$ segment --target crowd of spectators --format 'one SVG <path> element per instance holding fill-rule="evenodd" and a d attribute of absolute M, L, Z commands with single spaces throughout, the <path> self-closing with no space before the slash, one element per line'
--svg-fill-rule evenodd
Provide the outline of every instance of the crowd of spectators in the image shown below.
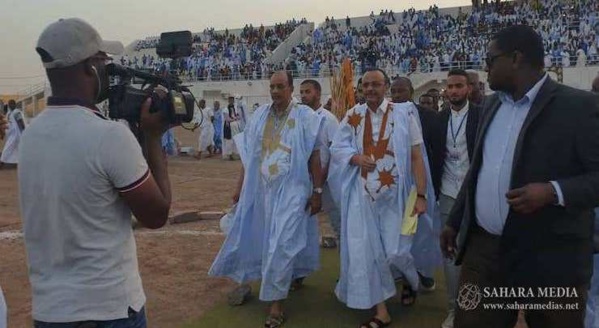
<path fill-rule="evenodd" d="M 544 38 L 546 53 L 546 66 L 584 66 L 588 64 L 597 64 L 598 19 L 597 14 L 599 8 L 597 0 L 580 1 L 575 4 L 556 0 L 540 0 L 537 5 L 526 3 L 519 5 L 513 2 L 506 2 L 486 4 L 470 13 L 460 11 L 455 15 L 441 14 L 437 6 L 431 6 L 428 10 L 418 11 L 411 9 L 395 15 L 392 11 L 381 12 L 378 16 L 370 14 L 371 24 L 353 28 L 350 18 L 346 18 L 344 30 L 339 22 L 328 18 L 322 27 L 314 30 L 310 42 L 300 44 L 292 50 L 284 65 L 300 76 L 327 76 L 333 70 L 339 67 L 342 60 L 347 57 L 351 59 L 358 74 L 368 68 L 375 66 L 396 74 L 410 74 L 416 72 L 430 72 L 454 68 L 479 69 L 484 67 L 485 49 L 490 35 L 504 27 L 516 24 L 527 24 L 535 27 Z"/>
<path fill-rule="evenodd" d="M 154 55 L 144 54 L 129 56 L 124 56 L 120 59 L 121 64 L 140 69 L 150 69 L 160 71 L 175 69 L 183 76 L 190 80 L 218 80 L 259 79 L 269 73 L 271 67 L 265 61 L 276 48 L 280 44 L 300 25 L 307 23 L 305 19 L 298 21 L 294 19 L 278 24 L 271 28 L 265 28 L 262 24 L 259 28 L 248 24 L 237 34 L 232 33 L 227 29 L 222 32 L 217 32 L 212 28 L 193 35 L 193 54 L 188 57 L 178 59 L 173 62 L 159 58 Z M 157 43 L 152 43 L 153 39 L 147 39 L 138 43 L 137 48 L 142 49 L 156 47 Z"/>
<path fill-rule="evenodd" d="M 367 24 L 356 26 L 349 17 L 339 20 L 327 17 L 322 25 L 314 30 L 309 40 L 294 47 L 285 61 L 274 65 L 268 64 L 266 60 L 275 48 L 289 36 L 298 25 L 307 22 L 292 20 L 269 29 L 247 25 L 239 35 L 232 35 L 228 30 L 218 33 L 210 29 L 194 36 L 195 46 L 194 54 L 173 64 L 150 56 L 128 59 L 125 64 L 160 69 L 169 69 L 168 65 L 173 65 L 190 80 L 216 80 L 259 79 L 278 69 L 292 70 L 295 76 L 306 77 L 328 76 L 339 67 L 344 58 L 350 57 L 357 75 L 370 67 L 379 67 L 394 75 L 407 75 L 417 72 L 445 71 L 452 68 L 483 69 L 487 42 L 493 33 L 509 25 L 526 24 L 533 26 L 543 37 L 546 51 L 545 67 L 587 66 L 599 64 L 598 48 L 599 36 L 599 0 L 583 0 L 574 2 L 555 0 L 541 0 L 521 3 L 512 2 L 486 3 L 470 12 L 459 10 L 452 15 L 442 14 L 437 6 L 432 6 L 427 10 L 418 11 L 410 9 L 398 14 L 390 10 L 381 11 L 377 16 L 371 11 Z M 149 38 L 140 42 L 139 47 L 155 47 L 155 39 Z"/>

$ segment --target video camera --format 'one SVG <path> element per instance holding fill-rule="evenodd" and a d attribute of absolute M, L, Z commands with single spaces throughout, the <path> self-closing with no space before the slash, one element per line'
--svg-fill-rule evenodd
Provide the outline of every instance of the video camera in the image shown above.
<path fill-rule="evenodd" d="M 113 119 L 124 119 L 130 123 L 139 123 L 141 106 L 148 97 L 152 98 L 151 112 L 162 112 L 166 121 L 174 126 L 185 122 L 189 122 L 193 119 L 195 98 L 186 86 L 182 85 L 175 72 L 164 72 L 162 76 L 111 63 L 107 67 L 108 75 L 116 81 L 110 88 L 109 97 L 109 117 Z M 159 57 L 175 59 L 191 55 L 192 49 L 192 34 L 188 30 L 178 32 L 166 32 L 161 34 L 161 38 L 156 50 Z M 141 84 L 141 88 L 134 87 L 132 83 Z"/>

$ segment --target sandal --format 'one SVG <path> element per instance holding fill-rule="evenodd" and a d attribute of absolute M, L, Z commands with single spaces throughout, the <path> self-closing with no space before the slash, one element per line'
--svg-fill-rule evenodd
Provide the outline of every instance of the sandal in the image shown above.
<path fill-rule="evenodd" d="M 281 313 L 277 315 L 269 314 L 264 325 L 264 328 L 278 328 L 282 326 L 285 321 L 285 317 L 284 313 Z"/>
<path fill-rule="evenodd" d="M 329 249 L 336 248 L 337 246 L 337 242 L 335 238 L 336 237 L 322 237 L 322 247 L 325 248 Z"/>
<path fill-rule="evenodd" d="M 301 278 L 297 278 L 293 280 L 290 286 L 290 291 L 295 291 L 303 288 L 303 282 L 304 278 L 303 277 Z"/>
<path fill-rule="evenodd" d="M 360 327 L 361 328 L 381 328 L 388 327 L 391 323 L 391 321 L 390 321 L 386 323 L 379 319 L 375 317 L 372 317 L 369 321 L 361 324 Z"/>
<path fill-rule="evenodd" d="M 242 305 L 248 301 L 250 299 L 251 295 L 251 288 L 249 285 L 243 284 L 244 285 L 240 285 L 232 291 L 227 295 L 228 299 L 228 304 L 232 306 L 238 306 Z"/>
<path fill-rule="evenodd" d="M 417 292 L 413 289 L 412 289 L 410 285 L 404 284 L 403 287 L 401 294 L 401 304 L 404 306 L 408 307 L 413 306 L 415 302 L 417 297 Z"/>

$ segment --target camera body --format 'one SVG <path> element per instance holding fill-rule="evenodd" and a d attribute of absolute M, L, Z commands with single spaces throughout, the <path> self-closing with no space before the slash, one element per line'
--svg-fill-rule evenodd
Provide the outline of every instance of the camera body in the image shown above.
<path fill-rule="evenodd" d="M 123 119 L 132 124 L 139 123 L 141 106 L 148 97 L 152 98 L 150 113 L 162 112 L 165 120 L 171 125 L 178 125 L 182 123 L 189 122 L 193 119 L 195 99 L 187 87 L 182 85 L 175 72 L 166 72 L 161 76 L 147 72 L 121 66 L 113 63 L 106 66 L 108 74 L 116 82 L 110 87 L 109 98 L 109 117 L 113 119 Z M 191 55 L 192 37 L 191 32 L 187 31 L 162 33 L 160 42 L 157 48 L 158 57 L 174 59 Z M 133 86 L 134 83 L 143 85 L 139 88 Z"/>

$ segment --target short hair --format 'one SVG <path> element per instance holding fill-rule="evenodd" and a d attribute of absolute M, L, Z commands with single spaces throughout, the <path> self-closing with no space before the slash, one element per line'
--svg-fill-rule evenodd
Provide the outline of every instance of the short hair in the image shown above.
<path fill-rule="evenodd" d="M 439 90 L 435 88 L 430 88 L 432 89 L 427 90 L 426 94 L 428 94 L 431 96 L 433 95 L 430 95 L 431 92 L 440 92 Z"/>
<path fill-rule="evenodd" d="M 465 70 L 457 68 L 453 68 L 455 69 L 451 69 L 448 73 L 448 77 L 453 76 L 462 76 L 466 78 L 467 83 L 471 82 L 470 81 L 470 78 L 468 74 Z"/>
<path fill-rule="evenodd" d="M 408 85 L 410 92 L 411 93 L 412 93 L 413 95 L 414 91 L 413 85 L 410 79 L 406 77 L 398 77 L 394 79 L 393 83 L 397 82 L 398 81 L 405 81 Z"/>
<path fill-rule="evenodd" d="M 495 34 L 491 39 L 496 42 L 498 49 L 505 53 L 511 53 L 517 51 L 522 53 L 525 60 L 531 67 L 540 69 L 544 67 L 544 49 L 542 37 L 531 27 L 527 25 L 514 25 L 503 29 Z"/>
<path fill-rule="evenodd" d="M 390 79 L 386 72 L 380 68 L 370 68 L 365 71 L 365 74 L 369 72 L 380 72 L 383 74 L 384 78 L 385 85 L 390 85 Z M 360 80 L 361 82 L 361 79 Z"/>
<path fill-rule="evenodd" d="M 425 97 L 428 97 L 433 99 L 436 98 L 432 95 L 427 93 L 420 95 L 419 100 Z"/>
<path fill-rule="evenodd" d="M 308 80 L 304 80 L 300 85 L 311 85 L 320 93 L 322 89 L 320 83 L 315 80 L 311 79 L 306 79 Z"/>
<path fill-rule="evenodd" d="M 474 76 L 478 78 L 476 79 L 480 79 L 479 73 L 473 70 L 467 70 L 466 72 L 470 77 L 474 77 Z"/>
<path fill-rule="evenodd" d="M 282 72 L 286 73 L 288 85 L 293 88 L 293 79 L 292 72 L 289 70 L 282 70 L 278 71 L 274 71 L 270 76 L 270 78 L 276 74 Z"/>

